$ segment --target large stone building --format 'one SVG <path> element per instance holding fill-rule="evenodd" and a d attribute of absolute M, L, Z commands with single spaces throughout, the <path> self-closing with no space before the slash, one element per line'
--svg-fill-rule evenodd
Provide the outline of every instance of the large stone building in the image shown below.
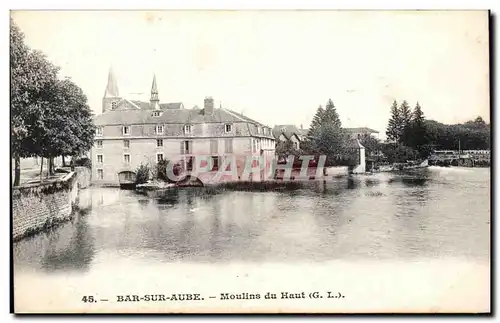
<path fill-rule="evenodd" d="M 102 102 L 102 113 L 94 118 L 97 129 L 94 146 L 91 153 L 92 159 L 92 175 L 93 181 L 104 184 L 117 184 L 121 181 L 132 180 L 138 167 L 142 164 L 155 165 L 159 160 L 164 159 L 180 163 L 185 170 L 191 170 L 195 167 L 194 156 L 199 155 L 212 157 L 213 170 L 217 170 L 221 161 L 220 157 L 274 156 L 275 140 L 272 134 L 271 128 L 236 112 L 221 107 L 215 108 L 213 98 L 209 97 L 205 98 L 203 108 L 194 107 L 188 110 L 181 102 L 171 103 L 160 103 L 156 77 L 153 78 L 150 101 L 146 102 L 126 99 L 119 95 L 117 83 L 112 71 L 110 70 L 107 87 Z"/>

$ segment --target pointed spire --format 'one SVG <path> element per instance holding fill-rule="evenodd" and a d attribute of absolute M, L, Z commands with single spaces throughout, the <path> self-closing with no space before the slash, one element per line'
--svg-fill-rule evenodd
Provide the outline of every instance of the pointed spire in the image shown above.
<path fill-rule="evenodd" d="M 152 85 L 151 92 L 151 96 L 150 101 L 159 101 L 158 94 L 157 83 L 156 79 L 156 75 L 154 75 Z"/>
<path fill-rule="evenodd" d="M 153 78 L 152 86 L 151 90 L 150 105 L 151 109 L 157 110 L 161 110 L 159 103 L 158 90 L 157 86 L 156 75 L 154 75 Z"/>
<path fill-rule="evenodd" d="M 108 81 L 106 89 L 104 96 L 105 98 L 114 97 L 119 97 L 119 92 L 117 83 L 112 67 L 110 67 L 108 75 Z"/>

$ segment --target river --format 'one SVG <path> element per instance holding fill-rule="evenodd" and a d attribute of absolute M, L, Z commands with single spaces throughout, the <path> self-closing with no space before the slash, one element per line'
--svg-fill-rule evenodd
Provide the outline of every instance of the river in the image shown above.
<path fill-rule="evenodd" d="M 384 173 L 312 183 L 301 189 L 275 192 L 213 191 L 197 188 L 177 190 L 152 196 L 141 195 L 135 192 L 110 188 L 91 188 L 81 191 L 80 200 L 82 210 L 73 220 L 50 231 L 27 238 L 13 245 L 16 307 L 37 311 L 46 311 L 55 308 L 65 311 L 124 309 L 111 301 L 90 306 L 80 302 L 81 295 L 97 293 L 111 299 L 120 291 L 124 293 L 149 293 L 182 288 L 182 292 L 193 291 L 213 293 L 215 287 L 238 291 L 272 288 L 310 288 L 335 284 L 335 288 L 343 288 L 361 302 L 345 301 L 338 309 L 376 311 L 392 308 L 412 310 L 433 309 L 437 311 L 456 307 L 458 303 L 436 305 L 441 294 L 431 297 L 439 284 L 456 287 L 451 294 L 458 293 L 462 288 L 481 300 L 465 302 L 463 306 L 475 306 L 482 309 L 489 308 L 490 216 L 490 169 L 430 167 L 426 169 L 397 174 Z M 366 298 L 364 291 L 368 288 L 378 290 L 381 299 Z M 396 298 L 402 290 L 412 289 L 405 301 Z M 212 309 L 218 306 L 214 303 L 207 306 Z"/>

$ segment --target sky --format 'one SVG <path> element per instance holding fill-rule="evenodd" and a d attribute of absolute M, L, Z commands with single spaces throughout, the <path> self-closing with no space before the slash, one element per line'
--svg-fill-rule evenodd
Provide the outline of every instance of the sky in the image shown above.
<path fill-rule="evenodd" d="M 369 127 L 380 131 L 380 137 L 384 138 L 392 102 L 406 100 L 413 108 L 418 100 L 426 117 L 445 123 L 459 123 L 481 116 L 489 123 L 489 79 L 488 12 L 482 11 L 291 11 L 14 11 L 11 16 L 25 34 L 25 41 L 32 48 L 43 51 L 52 62 L 61 67 L 61 76 L 68 76 L 83 89 L 95 114 L 100 112 L 110 66 L 114 70 L 121 96 L 131 99 L 149 100 L 152 78 L 156 73 L 160 102 L 183 102 L 185 107 L 202 106 L 205 96 L 212 96 L 217 104 L 271 126 L 278 124 L 293 124 L 307 128 L 319 105 L 324 105 L 331 97 L 345 127 Z"/>

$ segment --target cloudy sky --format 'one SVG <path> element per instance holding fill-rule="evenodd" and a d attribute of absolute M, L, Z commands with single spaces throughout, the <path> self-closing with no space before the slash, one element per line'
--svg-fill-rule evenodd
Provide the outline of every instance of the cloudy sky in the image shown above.
<path fill-rule="evenodd" d="M 486 11 L 258 11 L 63 11 L 17 11 L 11 15 L 25 34 L 28 45 L 45 53 L 51 61 L 60 66 L 62 75 L 71 77 L 87 94 L 91 108 L 99 114 L 110 65 L 115 71 L 121 95 L 128 98 L 148 100 L 153 74 L 157 76 L 160 100 L 164 102 L 184 102 L 187 107 L 202 106 L 204 96 L 211 96 L 225 107 L 244 114 L 269 125 L 292 124 L 308 126 L 316 109 L 330 98 L 334 101 L 345 127 L 369 126 L 384 133 L 392 100 L 407 100 L 413 108 L 418 100 L 427 117 L 446 123 L 462 122 L 480 115 L 489 122 L 489 100 L 488 21 Z"/>

